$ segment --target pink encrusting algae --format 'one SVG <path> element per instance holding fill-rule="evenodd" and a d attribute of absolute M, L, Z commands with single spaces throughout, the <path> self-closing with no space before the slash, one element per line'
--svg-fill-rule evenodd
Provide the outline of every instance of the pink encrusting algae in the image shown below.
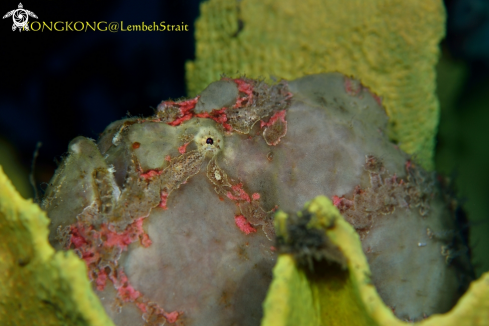
<path fill-rule="evenodd" d="M 257 231 L 247 220 L 243 215 L 237 215 L 239 216 L 235 216 L 235 222 L 239 229 L 246 234 L 257 232 Z"/>
<path fill-rule="evenodd" d="M 167 203 L 168 195 L 170 194 L 166 193 L 168 192 L 162 191 L 160 197 L 161 195 L 161 201 L 159 205 L 159 207 L 164 208 L 162 209 L 167 209 Z"/>
<path fill-rule="evenodd" d="M 382 98 L 373 92 L 367 87 L 363 86 L 360 82 L 351 78 L 345 76 L 344 81 L 344 86 L 345 90 L 349 95 L 354 96 L 358 96 L 361 91 L 364 90 L 368 92 L 375 100 L 380 107 L 382 104 Z"/>
<path fill-rule="evenodd" d="M 357 96 L 360 92 L 362 90 L 362 86 L 360 82 L 347 77 L 345 77 L 344 84 L 345 90 L 349 95 L 353 96 Z"/>
<path fill-rule="evenodd" d="M 203 118 L 209 118 L 213 120 L 222 125 L 225 130 L 229 132 L 233 130 L 231 125 L 225 122 L 227 122 L 226 109 L 228 108 L 222 108 L 220 109 L 215 109 L 210 112 L 210 113 L 206 112 L 195 114 L 196 117 Z"/>
<path fill-rule="evenodd" d="M 287 132 L 287 122 L 285 119 L 286 114 L 286 110 L 282 110 L 277 112 L 270 118 L 268 122 L 260 121 L 260 128 L 264 128 L 263 135 L 268 145 L 274 146 L 278 144 L 281 138 L 285 136 Z"/>
<path fill-rule="evenodd" d="M 239 182 L 239 184 L 234 185 L 231 187 L 232 191 L 227 192 L 227 197 L 232 200 L 237 201 L 245 201 L 250 202 L 250 197 L 245 191 L 243 188 L 243 184 Z"/>
<path fill-rule="evenodd" d="M 333 205 L 336 207 L 338 207 L 340 204 L 343 198 L 337 197 L 339 196 L 334 195 L 333 198 Z"/>
<path fill-rule="evenodd" d="M 184 154 L 186 151 L 187 145 L 188 147 L 189 142 L 187 143 L 186 143 L 178 148 L 178 150 L 180 154 Z"/>
<path fill-rule="evenodd" d="M 173 121 L 167 123 L 172 126 L 176 126 L 179 125 L 185 121 L 189 120 L 193 117 L 193 113 L 192 111 L 194 108 L 199 98 L 198 96 L 194 98 L 189 100 L 188 100 L 176 102 L 172 101 L 165 101 L 162 103 L 163 107 L 167 107 L 174 106 L 178 107 L 180 112 L 180 117 L 179 117 Z"/>
<path fill-rule="evenodd" d="M 143 179 L 150 179 L 159 175 L 164 171 L 161 170 L 150 170 L 145 173 L 140 173 L 140 177 Z"/>
<path fill-rule="evenodd" d="M 248 105 L 250 105 L 253 99 L 253 85 L 249 80 L 241 79 L 236 79 L 232 80 L 238 85 L 238 91 L 243 93 L 246 95 L 238 98 L 235 105 L 234 104 L 233 108 L 239 108 Z"/>
<path fill-rule="evenodd" d="M 260 128 L 273 126 L 275 124 L 278 122 L 286 123 L 285 118 L 286 112 L 287 111 L 283 110 L 276 113 L 270 118 L 268 122 L 261 121 L 260 124 Z"/>
<path fill-rule="evenodd" d="M 177 126 L 194 117 L 207 118 L 211 119 L 222 125 L 226 131 L 231 132 L 233 129 L 231 125 L 227 123 L 226 107 L 214 109 L 210 112 L 195 113 L 194 110 L 199 99 L 199 96 L 192 99 L 181 101 L 163 101 L 158 107 L 159 111 L 164 111 L 170 108 L 178 108 L 178 113 L 176 117 L 174 117 L 172 121 L 166 123 L 172 126 Z M 232 80 L 238 87 L 238 91 L 244 95 L 237 98 L 235 103 L 232 108 L 241 108 L 251 106 L 253 101 L 253 80 L 242 78 L 233 79 L 223 78 L 223 80 Z M 156 119 L 152 121 L 160 121 L 160 119 Z"/>
<path fill-rule="evenodd" d="M 105 289 L 106 283 L 108 276 L 104 268 L 101 271 L 100 269 L 95 280 L 97 286 L 97 290 L 102 291 Z"/>
<path fill-rule="evenodd" d="M 117 268 L 118 255 L 112 262 L 112 266 L 100 267 L 99 264 L 101 257 L 114 250 L 121 252 L 127 250 L 129 245 L 139 240 L 140 244 L 144 247 L 149 247 L 152 243 L 143 228 L 144 217 L 140 217 L 130 224 L 127 227 L 123 232 L 117 232 L 110 230 L 107 224 L 102 224 L 99 231 L 92 226 L 88 226 L 82 222 L 71 225 L 67 241 L 66 246 L 75 250 L 85 262 L 89 271 L 90 278 L 95 281 L 96 287 L 99 291 L 103 291 L 107 283 L 107 279 L 111 281 L 117 291 L 119 298 L 124 302 L 133 302 L 137 301 L 137 305 L 142 312 L 147 312 L 147 308 L 150 301 L 147 299 L 131 285 L 128 278 L 121 267 Z M 162 308 L 158 307 L 159 314 L 164 316 L 171 323 L 175 322 L 181 313 L 175 312 L 167 313 Z"/>

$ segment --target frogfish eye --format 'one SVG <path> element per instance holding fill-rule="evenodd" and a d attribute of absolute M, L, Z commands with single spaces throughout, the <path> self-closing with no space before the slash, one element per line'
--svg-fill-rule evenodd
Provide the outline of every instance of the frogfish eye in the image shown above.
<path fill-rule="evenodd" d="M 208 139 L 207 137 L 206 144 L 212 145 L 214 141 L 213 140 L 213 139 L 209 137 Z"/>

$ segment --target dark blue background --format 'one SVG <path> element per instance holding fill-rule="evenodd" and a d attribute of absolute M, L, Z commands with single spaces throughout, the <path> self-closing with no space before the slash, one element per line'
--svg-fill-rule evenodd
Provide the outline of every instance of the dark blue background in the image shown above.
<path fill-rule="evenodd" d="M 96 139 L 110 122 L 125 117 L 128 112 L 132 115 L 150 115 L 161 100 L 185 96 L 184 62 L 194 58 L 194 22 L 199 12 L 199 0 L 168 1 L 148 0 L 141 2 L 125 0 L 121 1 L 22 1 L 24 8 L 33 12 L 38 16 L 38 21 L 118 21 L 126 25 L 164 21 L 168 24 L 180 24 L 184 22 L 189 25 L 189 32 L 46 32 L 11 32 L 12 17 L 0 21 L 1 44 L 0 125 L 0 137 L 11 143 L 20 153 L 22 162 L 29 171 L 31 158 L 37 142 L 42 141 L 36 168 L 36 179 L 40 182 L 47 182 L 52 174 L 61 155 L 66 152 L 68 142 L 76 136 L 81 135 Z M 0 8 L 1 16 L 18 7 L 18 1 L 2 1 Z"/>

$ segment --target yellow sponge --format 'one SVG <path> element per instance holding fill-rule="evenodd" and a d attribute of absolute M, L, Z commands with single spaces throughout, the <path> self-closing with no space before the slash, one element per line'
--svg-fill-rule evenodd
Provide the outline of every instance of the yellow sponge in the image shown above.
<path fill-rule="evenodd" d="M 293 79 L 309 74 L 335 71 L 354 76 L 380 96 L 390 118 L 389 136 L 398 143 L 402 149 L 411 154 L 426 168 L 433 168 L 434 137 L 437 129 L 439 110 L 438 102 L 435 96 L 435 64 L 439 54 L 438 43 L 444 35 L 445 11 L 441 0 L 378 0 L 374 1 L 352 0 L 347 1 L 339 0 L 210 0 L 201 5 L 201 14 L 196 25 L 196 61 L 186 63 L 188 95 L 194 95 L 202 91 L 209 83 L 218 79 L 222 73 L 229 75 L 245 74 L 249 77 L 264 77 L 268 79 L 270 75 L 280 78 Z"/>
<path fill-rule="evenodd" d="M 48 228 L 49 220 L 44 212 L 30 200 L 24 200 L 14 188 L 0 167 L 0 321 L 0 325 L 8 326 L 25 325 L 46 325 L 109 326 L 113 325 L 112 321 L 108 318 L 98 298 L 93 292 L 87 276 L 85 264 L 72 252 L 55 252 L 48 242 Z"/>

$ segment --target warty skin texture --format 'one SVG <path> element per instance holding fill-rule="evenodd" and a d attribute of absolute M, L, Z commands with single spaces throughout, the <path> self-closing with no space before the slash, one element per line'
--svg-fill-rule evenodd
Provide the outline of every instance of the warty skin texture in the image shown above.
<path fill-rule="evenodd" d="M 46 192 L 43 205 L 52 221 L 50 240 L 57 248 L 74 248 L 87 263 L 94 285 L 108 313 L 117 325 L 136 325 L 145 322 L 150 325 L 165 321 L 186 325 L 258 325 L 262 316 L 261 305 L 271 279 L 271 270 L 275 262 L 273 213 L 276 208 L 291 212 L 299 211 L 306 201 L 318 195 L 328 196 L 359 233 L 372 270 L 372 279 L 384 301 L 402 318 L 413 319 L 449 310 L 459 295 L 459 277 L 465 272 L 451 263 L 455 258 L 462 261 L 456 266 L 464 266 L 463 246 L 455 246 L 456 231 L 445 237 L 429 235 L 427 229 L 438 232 L 455 229 L 453 217 L 443 203 L 432 177 L 413 165 L 407 155 L 390 142 L 385 134 L 388 119 L 376 96 L 358 82 L 340 74 L 323 74 L 309 76 L 270 87 L 261 82 L 240 78 L 233 80 L 225 77 L 225 92 L 214 83 L 198 97 L 180 102 L 163 101 L 154 117 L 119 120 L 109 126 L 96 144 L 81 136 L 70 143 L 70 153 L 56 173 Z M 224 108 L 213 106 L 227 103 Z"/>

